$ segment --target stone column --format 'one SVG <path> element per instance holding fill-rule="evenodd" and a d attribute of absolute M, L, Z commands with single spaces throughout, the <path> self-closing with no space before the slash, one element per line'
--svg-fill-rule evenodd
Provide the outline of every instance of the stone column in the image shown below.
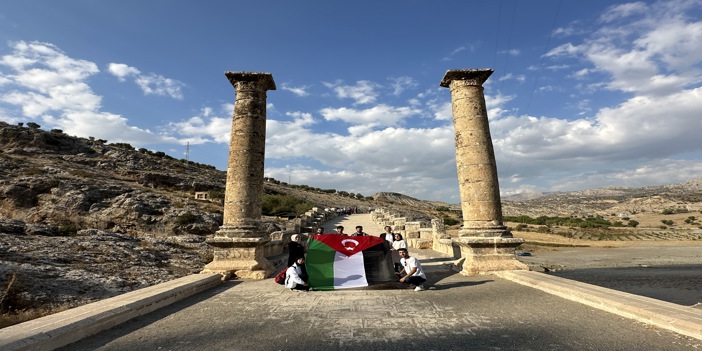
<path fill-rule="evenodd" d="M 514 237 L 503 224 L 497 170 L 482 85 L 494 71 L 490 69 L 465 69 L 463 70 L 448 70 L 439 86 L 450 88 L 452 99 L 452 110 L 455 135 L 457 170 L 463 216 L 463 226 L 459 232 L 459 237 L 456 241 L 461 247 L 462 255 L 465 259 L 461 273 L 468 275 L 483 274 L 492 271 L 514 269 L 529 269 L 514 258 L 514 250 L 525 241 Z"/>
<path fill-rule="evenodd" d="M 276 89 L 271 73 L 241 72 L 226 72 L 225 74 L 236 91 L 236 96 L 232 121 L 224 206 L 223 224 L 213 238 L 206 241 L 214 247 L 214 260 L 206 266 L 204 272 L 214 272 L 229 276 L 233 274 L 240 278 L 263 279 L 274 272 L 274 265 L 264 257 L 262 247 L 271 239 L 260 229 L 263 188 L 266 122 L 266 91 Z"/>

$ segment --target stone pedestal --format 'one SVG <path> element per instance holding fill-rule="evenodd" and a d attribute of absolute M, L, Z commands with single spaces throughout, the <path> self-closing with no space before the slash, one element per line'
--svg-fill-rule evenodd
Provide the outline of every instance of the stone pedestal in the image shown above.
<path fill-rule="evenodd" d="M 528 266 L 515 258 L 515 249 L 525 242 L 520 238 L 486 237 L 459 237 L 453 241 L 459 245 L 461 252 L 461 257 L 465 259 L 459 272 L 464 275 L 471 276 L 487 274 L 494 271 L 511 270 L 529 270 Z"/>
<path fill-rule="evenodd" d="M 248 279 L 264 279 L 273 273 L 275 269 L 274 265 L 264 257 L 262 248 L 260 248 L 271 240 L 263 237 L 251 238 L 231 238 L 216 236 L 207 240 L 208 244 L 214 247 L 214 258 L 212 262 L 205 266 L 201 273 L 216 273 L 221 274 L 226 278 L 230 278 L 233 273 L 237 278 Z"/>
<path fill-rule="evenodd" d="M 277 89 L 270 73 L 242 72 L 225 72 L 226 76 L 235 89 L 236 93 L 232 123 L 224 204 L 223 224 L 214 236 L 205 242 L 214 247 L 214 261 L 205 266 L 203 273 L 219 273 L 229 278 L 233 273 L 239 278 L 264 279 L 275 271 L 274 265 L 264 257 L 262 246 L 271 241 L 260 228 L 261 210 L 263 191 L 266 121 L 266 91 Z"/>

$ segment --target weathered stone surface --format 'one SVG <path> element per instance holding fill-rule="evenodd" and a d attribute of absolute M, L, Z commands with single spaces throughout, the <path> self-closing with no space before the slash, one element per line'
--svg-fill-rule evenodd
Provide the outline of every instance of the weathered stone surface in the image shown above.
<path fill-rule="evenodd" d="M 240 277 L 244 276 L 254 279 L 263 279 L 274 271 L 273 264 L 263 256 L 264 246 L 270 240 L 261 229 L 261 208 L 264 183 L 263 179 L 265 148 L 266 114 L 266 91 L 276 89 L 271 73 L 233 72 L 224 73 L 236 90 L 236 97 L 233 114 L 225 194 L 223 224 L 212 239 L 206 241 L 214 247 L 213 261 L 206 266 L 203 272 L 214 272 L 225 271 L 232 272 Z"/>
<path fill-rule="evenodd" d="M 494 71 L 488 69 L 478 70 L 456 70 L 447 72 L 440 85 L 451 89 L 453 121 L 455 132 L 456 158 L 463 219 L 463 226 L 458 233 L 460 237 L 456 241 L 460 247 L 461 255 L 465 260 L 460 273 L 467 275 L 478 275 L 493 271 L 519 269 L 529 269 L 514 258 L 515 248 L 523 243 L 523 239 L 514 239 L 508 229 L 502 223 L 501 203 L 496 165 L 482 85 Z M 443 250 L 448 251 L 449 247 L 440 244 Z"/>
<path fill-rule="evenodd" d="M 488 274 L 493 271 L 510 270 L 529 270 L 527 265 L 518 261 L 515 257 L 515 249 L 525 242 L 522 238 L 482 237 L 461 237 L 453 241 L 460 246 L 461 256 L 465 259 L 461 267 L 461 274 L 470 276 Z"/>
<path fill-rule="evenodd" d="M 461 231 L 461 236 L 512 236 L 503 225 L 503 233 L 496 233 L 496 227 L 502 226 L 502 218 L 499 188 L 495 158 L 490 132 L 482 85 L 493 72 L 489 69 L 448 70 L 439 85 L 450 88 L 452 100 L 452 111 L 455 134 L 456 160 L 463 218 L 463 227 L 467 230 Z M 468 230 L 467 228 L 479 228 L 486 227 L 485 231 Z"/>

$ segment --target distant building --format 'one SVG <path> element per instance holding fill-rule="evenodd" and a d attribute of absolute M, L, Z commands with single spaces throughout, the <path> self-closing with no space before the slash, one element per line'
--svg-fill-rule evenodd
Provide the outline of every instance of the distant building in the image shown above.
<path fill-rule="evenodd" d="M 203 200 L 208 201 L 209 199 L 209 197 L 208 192 L 195 192 L 195 199 L 198 200 Z"/>

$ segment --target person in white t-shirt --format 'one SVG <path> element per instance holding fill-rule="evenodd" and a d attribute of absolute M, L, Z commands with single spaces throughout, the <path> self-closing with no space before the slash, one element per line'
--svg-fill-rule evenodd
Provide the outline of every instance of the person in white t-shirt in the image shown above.
<path fill-rule="evenodd" d="M 400 263 L 404 268 L 403 272 L 396 273 L 401 276 L 399 281 L 406 284 L 415 285 L 414 291 L 420 291 L 425 290 L 423 283 L 426 282 L 426 276 L 419 261 L 414 257 L 410 256 L 406 248 L 401 248 L 397 250 L 401 258 Z"/>
<path fill-rule="evenodd" d="M 387 241 L 391 247 L 394 240 L 394 235 L 392 231 L 392 227 L 388 225 L 384 227 L 385 232 L 380 234 L 379 236 Z"/>
<path fill-rule="evenodd" d="M 400 258 L 399 254 L 397 250 L 402 248 L 407 249 L 408 245 L 400 233 L 394 233 L 394 239 L 392 243 L 391 252 L 391 256 L 395 272 L 400 272 L 404 269 L 400 263 L 401 256 Z"/>
<path fill-rule="evenodd" d="M 288 288 L 293 291 L 309 291 L 310 287 L 308 283 L 308 279 L 307 274 L 303 271 L 303 267 L 305 264 L 305 257 L 299 257 L 292 266 L 289 267 L 286 272 L 285 284 L 286 288 Z"/>

